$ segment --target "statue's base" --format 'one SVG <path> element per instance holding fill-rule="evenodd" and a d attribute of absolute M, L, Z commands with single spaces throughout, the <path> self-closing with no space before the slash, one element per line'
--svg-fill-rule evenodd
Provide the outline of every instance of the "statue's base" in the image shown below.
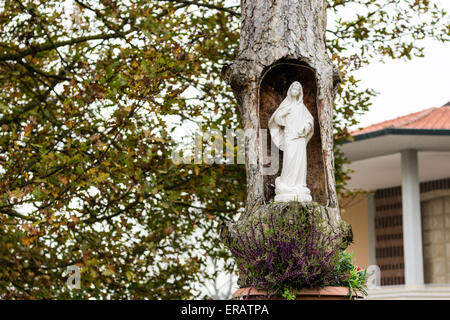
<path fill-rule="evenodd" d="M 274 202 L 289 202 L 293 201 L 300 202 L 310 202 L 313 200 L 312 199 L 311 195 L 307 194 L 279 194 L 274 197 Z"/>
<path fill-rule="evenodd" d="M 339 209 L 327 207 L 311 201 L 305 201 L 301 202 L 297 201 L 285 201 L 259 205 L 251 209 L 247 208 L 246 212 L 243 213 L 237 222 L 233 223 L 228 222 L 222 225 L 221 237 L 225 243 L 232 238 L 236 238 L 236 232 L 245 232 L 251 230 L 252 226 L 255 227 L 262 224 L 265 230 L 269 223 L 275 219 L 275 222 L 281 219 L 301 215 L 311 216 L 313 215 L 321 217 L 325 226 L 328 230 L 330 234 L 347 234 L 348 244 L 352 243 L 352 236 L 351 227 L 340 218 Z"/>

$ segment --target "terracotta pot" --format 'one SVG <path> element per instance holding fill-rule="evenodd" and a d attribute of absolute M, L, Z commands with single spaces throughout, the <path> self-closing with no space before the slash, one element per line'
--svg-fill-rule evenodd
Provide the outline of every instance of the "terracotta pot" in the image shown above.
<path fill-rule="evenodd" d="M 323 288 L 303 289 L 296 292 L 296 300 L 349 300 L 349 289 L 345 287 L 325 287 Z M 244 299 L 247 300 L 286 300 L 283 296 L 273 296 L 269 297 L 266 291 L 262 290 L 252 289 L 248 288 L 239 288 L 233 295 L 233 299 L 238 300 Z M 353 294 L 351 300 L 362 299 L 365 297 L 360 293 L 358 292 Z"/>

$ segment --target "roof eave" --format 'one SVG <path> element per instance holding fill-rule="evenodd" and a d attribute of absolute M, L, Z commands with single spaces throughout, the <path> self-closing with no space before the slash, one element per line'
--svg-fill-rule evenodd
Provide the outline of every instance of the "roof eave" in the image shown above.
<path fill-rule="evenodd" d="M 398 128 L 387 128 L 379 130 L 370 132 L 362 134 L 354 135 L 352 141 L 348 140 L 343 143 L 349 143 L 369 139 L 378 137 L 386 135 L 423 135 L 450 136 L 450 129 L 420 129 Z"/>

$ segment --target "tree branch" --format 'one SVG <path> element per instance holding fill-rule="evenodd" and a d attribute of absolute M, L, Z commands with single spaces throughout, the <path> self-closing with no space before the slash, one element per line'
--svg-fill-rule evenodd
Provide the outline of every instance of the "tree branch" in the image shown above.
<path fill-rule="evenodd" d="M 48 73 L 44 71 L 40 70 L 29 64 L 22 61 L 17 61 L 17 63 L 25 67 L 25 68 L 31 72 L 35 73 L 47 78 L 54 78 L 63 81 L 70 81 L 71 79 L 66 77 L 54 74 Z"/>
<path fill-rule="evenodd" d="M 26 220 L 34 222 L 38 220 L 37 219 L 33 217 L 26 216 L 22 214 L 11 208 L 0 208 L 0 212 L 9 216 L 10 216 Z"/>
<path fill-rule="evenodd" d="M 33 54 L 40 52 L 54 49 L 65 46 L 89 41 L 94 40 L 106 40 L 119 37 L 122 35 L 114 34 L 98 34 L 96 35 L 86 36 L 58 42 L 51 43 L 47 43 L 42 45 L 37 46 L 33 46 L 27 49 L 21 51 L 17 53 L 5 54 L 0 56 L 0 61 L 18 60 L 28 55 Z"/>
<path fill-rule="evenodd" d="M 159 0 L 162 1 L 166 1 L 171 2 L 180 3 L 188 5 L 195 5 L 199 7 L 204 7 L 228 13 L 234 16 L 239 17 L 241 16 L 240 13 L 234 11 L 229 8 L 222 7 L 215 5 L 203 3 L 199 2 L 201 1 L 193 0 Z"/>

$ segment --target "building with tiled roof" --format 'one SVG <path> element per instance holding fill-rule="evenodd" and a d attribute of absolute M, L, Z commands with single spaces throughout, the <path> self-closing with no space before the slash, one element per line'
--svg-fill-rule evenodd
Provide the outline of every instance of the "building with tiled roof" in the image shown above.
<path fill-rule="evenodd" d="M 371 296 L 377 298 L 450 298 L 450 102 L 440 107 L 431 108 L 365 127 L 351 132 L 353 139 L 343 146 L 343 152 L 352 162 L 348 168 L 352 170 L 348 188 L 362 192 L 341 201 L 342 215 L 353 227 L 355 242 L 352 248 L 358 263 L 364 266 L 372 265 L 379 266 L 381 290 L 372 290 Z"/>
<path fill-rule="evenodd" d="M 378 132 L 385 130 L 399 129 L 438 130 L 450 130 L 450 101 L 448 103 L 439 108 L 430 108 L 404 116 L 399 117 L 394 119 L 371 125 L 367 127 L 351 132 L 352 136 L 358 136 L 371 133 Z"/>

